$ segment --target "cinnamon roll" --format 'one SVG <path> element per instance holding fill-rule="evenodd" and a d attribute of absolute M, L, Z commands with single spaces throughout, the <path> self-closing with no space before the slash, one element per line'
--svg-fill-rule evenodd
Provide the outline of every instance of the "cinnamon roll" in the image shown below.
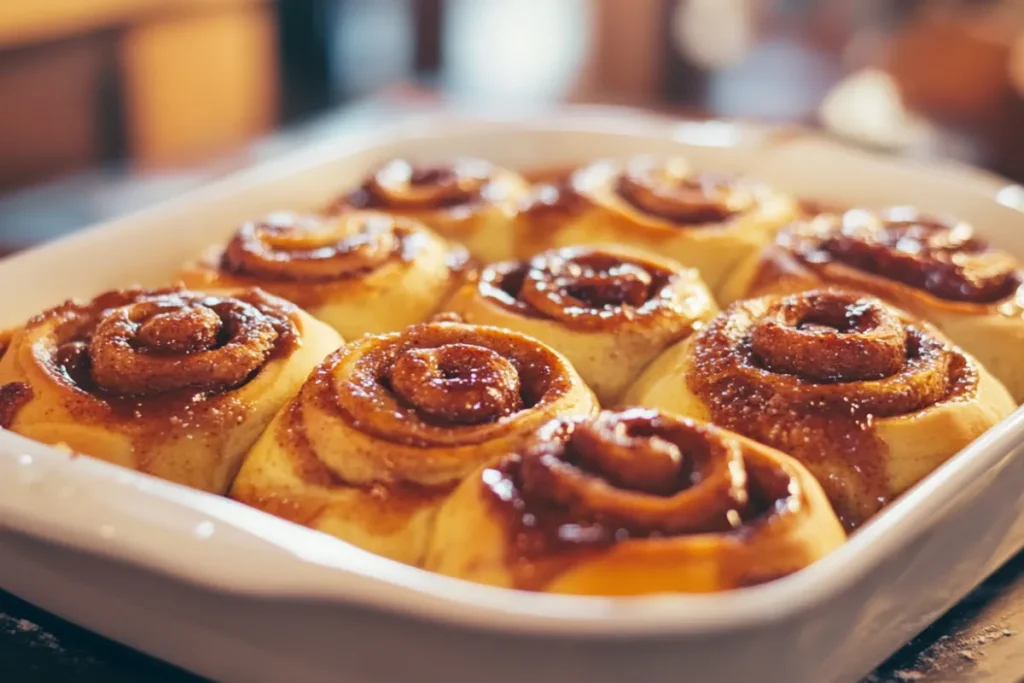
<path fill-rule="evenodd" d="M 578 247 L 547 251 L 529 261 L 509 261 L 485 267 L 476 282 L 468 283 L 457 292 L 446 308 L 462 316 L 467 322 L 500 326 L 531 335 L 566 355 L 603 404 L 613 404 L 646 365 L 671 344 L 683 339 L 718 312 L 716 304 L 695 270 L 683 268 L 672 261 L 622 248 Z"/>
<path fill-rule="evenodd" d="M 1013 256 L 988 246 L 967 223 L 928 217 L 909 207 L 898 207 L 879 212 L 857 209 L 841 213 L 828 213 L 794 224 L 779 233 L 776 242 L 741 266 L 728 282 L 722 296 L 727 300 L 770 293 L 789 293 L 831 284 L 872 294 L 931 322 L 969 352 L 1006 385 L 1018 403 L 1024 402 L 1024 365 L 1019 360 L 1024 337 L 1024 269 Z"/>
<path fill-rule="evenodd" d="M 846 537 L 819 484 L 798 462 L 777 451 L 708 424 L 651 410 L 631 409 L 620 413 L 602 412 L 596 417 L 568 417 L 549 422 L 517 451 L 466 479 L 439 511 L 425 566 L 440 573 L 496 586 L 561 593 L 597 595 L 631 595 L 670 592 L 716 592 L 764 582 L 798 571 L 842 544 Z"/>
<path fill-rule="evenodd" d="M 596 399 L 563 356 L 529 337 L 499 329 L 444 321 L 412 326 L 401 333 L 363 337 L 335 352 L 315 370 L 297 397 L 284 408 L 248 456 L 230 494 L 235 499 L 265 511 L 333 535 L 381 555 L 412 564 L 420 563 L 436 509 L 460 480 L 484 462 L 514 449 L 541 424 L 561 414 L 586 414 L 596 411 Z"/>
<path fill-rule="evenodd" d="M 328 218 L 282 212 L 241 226 L 225 247 L 217 247 L 182 271 L 180 277 L 187 286 L 201 289 L 257 286 L 293 302 L 336 329 L 344 338 L 355 338 L 363 334 L 390 332 L 427 319 L 462 279 L 468 256 L 462 247 L 452 245 L 415 220 L 374 211 L 351 211 Z"/>
<path fill-rule="evenodd" d="M 955 346 L 931 326 L 869 296 L 837 290 L 814 290 L 793 295 L 771 296 L 737 302 L 693 336 L 664 353 L 626 394 L 627 401 L 712 421 L 798 458 L 819 479 L 844 524 L 853 529 L 1015 409 L 1007 390 L 973 358 Z"/>
<path fill-rule="evenodd" d="M 517 225 L 520 255 L 531 255 L 549 247 L 594 244 L 620 244 L 643 248 L 673 259 L 684 266 L 697 268 L 714 293 L 735 264 L 770 241 L 777 229 L 794 218 L 799 211 L 797 202 L 756 182 L 733 176 L 695 171 L 683 158 L 658 159 L 644 155 L 625 162 L 603 161 L 579 169 L 563 182 L 538 186 L 521 208 Z"/>
<path fill-rule="evenodd" d="M 497 167 L 482 159 L 462 158 L 447 164 L 418 165 L 404 159 L 392 159 L 368 176 L 360 187 L 339 199 L 328 209 L 328 213 L 358 209 L 374 209 L 418 219 L 444 237 L 464 244 L 473 256 L 486 262 L 510 258 L 513 254 L 513 225 L 519 202 L 529 191 L 529 183 L 517 173 Z"/>
<path fill-rule="evenodd" d="M 342 342 L 336 332 L 284 301 L 253 289 L 230 294 L 207 294 L 173 288 L 153 290 L 136 289 L 108 292 L 86 303 L 69 301 L 34 317 L 16 334 L 0 365 L 0 426 L 45 443 L 66 445 L 72 450 L 210 492 L 226 493 L 243 457 L 276 412 L 296 392 L 315 365 Z"/>

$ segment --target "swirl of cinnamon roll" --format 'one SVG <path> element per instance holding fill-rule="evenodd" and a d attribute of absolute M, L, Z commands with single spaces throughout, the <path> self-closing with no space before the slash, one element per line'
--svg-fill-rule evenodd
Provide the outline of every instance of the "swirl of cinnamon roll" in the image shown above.
<path fill-rule="evenodd" d="M 1009 254 L 988 246 L 967 223 L 927 216 L 910 207 L 898 207 L 879 212 L 855 209 L 840 213 L 825 213 L 790 226 L 780 232 L 774 243 L 739 267 L 722 292 L 725 300 L 771 293 L 790 293 L 830 284 L 874 295 L 929 321 L 972 354 L 1005 384 L 1017 401 L 1024 401 L 1024 367 L 1017 360 L 1017 350 L 1024 341 L 1024 267 Z"/>
<path fill-rule="evenodd" d="M 500 260 L 512 256 L 512 228 L 518 204 L 529 190 L 529 184 L 518 173 L 497 167 L 484 160 L 472 158 L 460 158 L 447 163 L 420 165 L 405 159 L 392 159 L 368 175 L 360 187 L 346 194 L 328 207 L 327 214 L 365 209 L 371 209 L 412 218 L 422 222 L 445 238 L 464 244 L 473 256 L 484 261 Z"/>
<path fill-rule="evenodd" d="M 699 268 L 704 279 L 714 292 L 734 265 L 769 242 L 777 229 L 798 215 L 798 204 L 792 199 L 749 180 L 736 176 L 695 171 L 685 159 L 641 156 L 623 162 L 603 161 L 579 168 L 565 181 L 542 185 L 521 208 L 517 226 L 520 257 L 526 257 L 549 247 L 595 244 L 620 244 L 642 248 L 671 258 L 686 266 Z"/>
<path fill-rule="evenodd" d="M 872 297 L 840 290 L 814 290 L 786 296 L 771 296 L 737 302 L 690 339 L 668 351 L 651 365 L 626 397 L 638 403 L 712 421 L 798 458 L 821 482 L 837 513 L 848 527 L 856 527 L 1015 408 L 1005 388 L 975 361 L 930 326 Z"/>
<path fill-rule="evenodd" d="M 15 337 L 0 367 L 0 412 L 8 429 L 46 443 L 62 443 L 76 451 L 208 491 L 226 492 L 246 450 L 319 359 L 342 342 L 335 332 L 284 301 L 255 290 L 210 294 L 172 288 L 153 290 L 137 289 L 109 292 L 85 303 L 70 301 L 33 317 Z"/>
<path fill-rule="evenodd" d="M 231 493 L 235 499 L 277 515 L 326 532 L 383 555 L 412 564 L 420 563 L 436 508 L 459 481 L 482 463 L 515 448 L 541 424 L 560 414 L 595 412 L 597 401 L 564 357 L 532 338 L 495 328 L 448 322 L 437 322 L 413 326 L 400 333 L 364 337 L 340 349 L 317 368 L 295 399 L 279 415 L 249 455 Z"/>
<path fill-rule="evenodd" d="M 712 592 L 763 582 L 801 569 L 844 542 L 844 533 L 818 483 L 800 464 L 779 452 L 710 425 L 652 410 L 632 409 L 623 412 L 557 419 L 544 426 L 520 450 L 484 467 L 461 484 L 439 513 L 425 566 L 445 574 L 489 584 L 559 593 L 625 595 L 659 592 Z"/>
<path fill-rule="evenodd" d="M 469 257 L 462 247 L 451 245 L 415 220 L 374 211 L 358 210 L 326 217 L 281 212 L 241 226 L 225 247 L 214 247 L 204 258 L 186 266 L 179 276 L 186 285 L 199 288 L 258 287 L 295 303 L 348 337 L 393 331 L 428 318 L 463 278 Z"/>
<path fill-rule="evenodd" d="M 673 261 L 619 247 L 579 247 L 551 250 L 526 261 L 508 261 L 485 267 L 475 282 L 465 284 L 444 307 L 472 323 L 501 326 L 533 336 L 565 354 L 604 404 L 613 404 L 647 364 L 670 345 L 686 337 L 718 312 L 712 296 L 695 270 L 684 268 Z"/>

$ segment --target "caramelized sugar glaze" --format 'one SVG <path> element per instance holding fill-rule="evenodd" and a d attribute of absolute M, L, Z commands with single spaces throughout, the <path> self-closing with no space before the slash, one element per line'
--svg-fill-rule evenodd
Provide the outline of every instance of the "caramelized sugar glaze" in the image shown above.
<path fill-rule="evenodd" d="M 739 260 L 767 244 L 779 227 L 799 215 L 798 202 L 761 184 L 733 174 L 708 173 L 693 168 L 684 158 L 640 156 L 623 161 L 604 160 L 577 168 L 571 174 L 538 184 L 521 203 L 517 224 L 518 256 L 522 259 L 553 247 L 598 244 L 626 245 L 645 249 L 678 261 L 682 266 L 697 267 L 713 292 L 730 269 Z"/>
<path fill-rule="evenodd" d="M 667 346 L 687 336 L 717 312 L 712 296 L 695 270 L 683 268 L 678 263 L 649 254 L 618 247 L 569 247 L 545 252 L 529 260 L 500 262 L 484 268 L 475 283 L 466 284 L 445 307 L 471 322 L 505 327 L 533 336 L 565 354 L 604 404 L 613 403 L 651 360 Z"/>
<path fill-rule="evenodd" d="M 262 279 L 316 283 L 360 276 L 392 260 L 408 262 L 415 258 L 418 245 L 413 236 L 419 226 L 384 213 L 358 212 L 343 215 L 334 220 L 326 220 L 320 217 L 287 213 L 273 214 L 262 220 L 245 224 L 235 234 L 224 250 L 219 265 L 225 272 Z"/>
<path fill-rule="evenodd" d="M 618 413 L 604 412 L 595 417 L 567 417 L 549 423 L 517 452 L 486 468 L 463 486 L 482 496 L 481 510 L 467 509 L 465 492 L 449 500 L 436 529 L 442 541 L 461 512 L 470 519 L 478 513 L 493 521 L 504 546 L 496 561 L 508 575 L 510 585 L 520 589 L 608 593 L 721 590 L 756 583 L 792 572 L 817 557 L 803 542 L 801 527 L 812 520 L 822 544 L 830 547 L 842 542 L 842 533 L 819 489 L 798 464 L 781 455 L 712 426 L 650 410 L 632 409 Z M 435 557 L 440 566 L 469 568 L 487 561 L 479 556 L 458 561 Z M 587 567 L 608 562 L 596 585 Z M 631 575 L 630 565 L 647 566 L 651 573 L 643 577 Z M 756 552 L 779 553 L 758 562 Z"/>
<path fill-rule="evenodd" d="M 693 276 L 656 259 L 621 251 L 595 248 L 577 247 L 549 251 L 528 261 L 514 261 L 495 264 L 484 269 L 479 279 L 479 291 L 490 300 L 520 315 L 555 320 L 569 327 L 585 330 L 610 330 L 625 323 L 666 316 L 689 317 L 694 306 L 674 285 Z"/>
<path fill-rule="evenodd" d="M 0 369 L 0 404 L 5 426 L 43 441 L 64 441 L 86 453 L 203 488 L 224 491 L 245 451 L 288 392 L 290 369 L 303 376 L 313 365 L 305 358 L 337 344 L 339 338 L 286 302 L 256 290 L 212 296 L 178 288 L 152 290 L 134 289 L 109 292 L 83 304 L 72 300 L 30 319 L 15 337 Z M 302 349 L 308 334 L 318 334 L 311 349 Z M 193 441 L 188 457 L 177 449 L 184 449 Z"/>
<path fill-rule="evenodd" d="M 124 290 L 107 293 L 85 304 L 70 301 L 35 317 L 26 324 L 27 331 L 45 328 L 48 333 L 36 339 L 32 349 L 33 359 L 47 374 L 50 380 L 65 387 L 74 397 L 76 418 L 87 420 L 166 418 L 167 414 L 186 419 L 231 419 L 223 411 L 210 409 L 221 393 L 242 386 L 274 357 L 290 353 L 300 339 L 293 306 L 254 290 L 229 297 L 209 296 L 174 288 L 159 290 Z"/>
<path fill-rule="evenodd" d="M 856 209 L 841 214 L 827 213 L 794 225 L 781 232 L 776 245 L 826 280 L 863 287 L 867 281 L 838 281 L 842 274 L 828 270 L 829 264 L 840 264 L 860 272 L 903 284 L 947 302 L 985 305 L 1002 301 L 1015 294 L 1022 282 L 1019 263 L 1007 253 L 993 249 L 976 235 L 969 224 L 930 217 L 903 206 L 878 213 Z M 760 273 L 752 290 L 779 277 L 766 265 L 767 272 Z"/>
<path fill-rule="evenodd" d="M 487 459 L 506 452 L 540 424 L 565 411 L 592 412 L 597 403 L 565 359 L 547 347 L 524 336 L 494 328 L 439 322 L 413 326 L 401 333 L 365 337 L 338 350 L 320 365 L 279 419 L 253 451 L 235 485 L 233 496 L 270 512 L 333 533 L 358 544 L 368 528 L 378 535 L 409 535 L 410 515 L 429 508 L 444 498 L 461 479 Z M 426 539 L 424 535 L 395 541 L 403 547 L 376 550 L 402 560 L 417 563 Z M 282 468 L 288 476 L 267 477 L 271 467 Z"/>
<path fill-rule="evenodd" d="M 368 175 L 359 187 L 346 193 L 326 208 L 329 215 L 357 210 L 370 209 L 414 218 L 421 221 L 444 237 L 462 242 L 475 257 L 489 262 L 512 256 L 512 227 L 519 202 L 529 192 L 529 183 L 517 173 L 497 167 L 484 160 L 472 158 L 460 158 L 447 163 L 424 165 L 400 158 L 390 160 Z"/>
<path fill-rule="evenodd" d="M 874 429 L 875 420 L 911 414 L 939 403 L 971 399 L 977 394 L 978 374 L 974 362 L 944 340 L 927 324 L 919 323 L 873 298 L 835 290 L 820 290 L 782 297 L 750 300 L 735 304 L 694 338 L 692 370 L 685 379 L 691 391 L 709 408 L 712 421 L 793 455 L 817 473 L 845 525 L 853 528 L 890 500 L 888 449 Z M 857 481 L 853 488 L 866 490 L 868 496 L 852 496 L 845 481 L 850 476 Z"/>

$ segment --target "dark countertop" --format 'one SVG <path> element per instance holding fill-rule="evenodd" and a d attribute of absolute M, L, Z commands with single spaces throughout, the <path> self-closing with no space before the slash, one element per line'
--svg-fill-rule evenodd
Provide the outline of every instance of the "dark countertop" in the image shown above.
<path fill-rule="evenodd" d="M 69 229 L 133 210 L 238 168 L 292 149 L 356 130 L 368 123 L 399 118 L 393 103 L 377 101 L 343 111 L 267 140 L 240 156 L 195 172 L 142 178 L 119 169 L 82 176 L 0 200 L 0 245 L 18 248 L 61 234 Z M 922 681 L 928 683 L 1019 683 L 1024 680 L 1024 553 L 1020 554 L 947 614 L 903 648 L 862 683 Z M 80 681 L 174 683 L 197 683 L 200 679 L 88 632 L 0 591 L 0 683 Z M 402 116 L 417 112 L 404 102 Z"/>

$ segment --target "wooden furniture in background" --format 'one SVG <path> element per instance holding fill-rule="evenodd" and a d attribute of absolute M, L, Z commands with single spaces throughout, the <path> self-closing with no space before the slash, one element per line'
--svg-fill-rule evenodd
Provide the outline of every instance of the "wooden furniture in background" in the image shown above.
<path fill-rule="evenodd" d="M 275 3 L 268 0 L 21 0 L 0 3 L 0 89 L 5 95 L 0 112 L 0 191 L 94 165 L 120 154 L 144 166 L 163 166 L 197 162 L 248 142 L 272 130 L 278 119 Z"/>

